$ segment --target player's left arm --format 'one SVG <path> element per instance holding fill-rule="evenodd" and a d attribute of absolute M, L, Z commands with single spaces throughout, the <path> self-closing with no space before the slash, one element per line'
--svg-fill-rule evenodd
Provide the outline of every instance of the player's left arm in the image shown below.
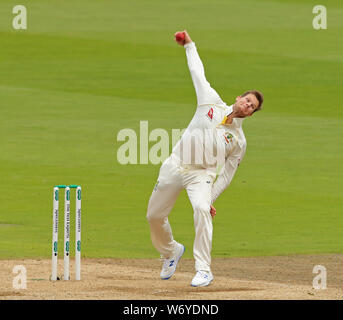
<path fill-rule="evenodd" d="M 211 199 L 211 203 L 213 206 L 213 204 L 219 196 L 230 184 L 236 172 L 239 165 L 243 158 L 244 157 L 246 148 L 244 147 L 242 151 L 233 153 L 227 158 L 223 169 L 221 173 L 217 178 L 212 187 Z"/>

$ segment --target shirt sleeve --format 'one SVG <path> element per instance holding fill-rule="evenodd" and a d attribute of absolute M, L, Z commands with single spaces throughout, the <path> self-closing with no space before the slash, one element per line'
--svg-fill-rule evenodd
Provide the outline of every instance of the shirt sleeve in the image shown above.
<path fill-rule="evenodd" d="M 236 172 L 239 165 L 245 154 L 246 148 L 245 146 L 241 152 L 239 152 L 235 153 L 229 156 L 225 162 L 224 167 L 221 173 L 217 178 L 212 187 L 211 199 L 211 203 L 213 204 L 222 192 L 228 187 L 232 180 Z"/>
<path fill-rule="evenodd" d="M 222 104 L 224 103 L 216 91 L 211 87 L 210 83 L 206 80 L 203 64 L 200 58 L 196 47 L 194 41 L 183 46 L 185 47 L 188 65 L 191 75 L 193 83 L 196 93 L 198 106 L 205 104 Z"/>

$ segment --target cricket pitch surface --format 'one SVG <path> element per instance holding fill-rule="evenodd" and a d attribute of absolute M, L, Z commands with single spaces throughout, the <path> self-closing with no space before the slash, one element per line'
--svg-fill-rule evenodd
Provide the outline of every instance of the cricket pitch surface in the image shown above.
<path fill-rule="evenodd" d="M 281 300 L 302 300 L 306 299 L 333 300 L 343 300 L 343 254 L 331 254 L 329 255 L 300 255 L 268 257 L 234 258 L 213 258 L 212 263 L 212 269 L 214 280 L 209 287 L 197 288 L 190 287 L 190 283 L 195 273 L 193 259 L 181 259 L 173 277 L 168 280 L 160 280 L 159 276 L 162 263 L 161 259 L 91 259 L 83 258 L 81 266 L 82 281 L 74 281 L 74 259 L 70 261 L 71 281 L 50 281 L 51 267 L 51 259 L 44 259 L 0 260 L 0 300 L 96 300 L 187 300 Z M 27 272 L 27 289 L 13 289 L 13 280 L 15 276 L 12 269 L 17 265 L 23 265 Z M 319 273 L 313 273 L 313 269 L 317 264 L 326 268 L 326 289 L 315 289 L 312 282 Z M 61 258 L 58 262 L 58 275 L 63 274 L 63 261 Z"/>

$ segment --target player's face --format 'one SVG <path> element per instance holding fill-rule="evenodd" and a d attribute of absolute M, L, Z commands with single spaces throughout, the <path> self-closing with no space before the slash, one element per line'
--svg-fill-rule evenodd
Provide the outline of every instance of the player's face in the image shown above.
<path fill-rule="evenodd" d="M 251 116 L 258 107 L 259 106 L 259 102 L 255 95 L 251 93 L 243 97 L 239 96 L 236 99 L 236 105 L 238 109 L 240 114 L 239 117 L 243 118 L 249 116 Z"/>

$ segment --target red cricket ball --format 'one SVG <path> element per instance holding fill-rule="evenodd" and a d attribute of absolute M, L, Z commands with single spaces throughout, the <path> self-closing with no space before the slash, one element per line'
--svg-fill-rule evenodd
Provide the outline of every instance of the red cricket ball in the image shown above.
<path fill-rule="evenodd" d="M 183 32 L 180 32 L 176 33 L 175 37 L 176 41 L 184 41 L 185 39 L 185 33 Z"/>

